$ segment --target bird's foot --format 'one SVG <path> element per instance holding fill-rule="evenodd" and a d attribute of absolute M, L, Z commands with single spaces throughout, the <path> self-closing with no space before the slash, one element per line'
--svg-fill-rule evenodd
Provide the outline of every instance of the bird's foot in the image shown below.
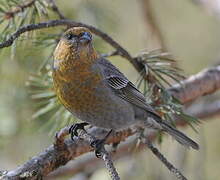
<path fill-rule="evenodd" d="M 103 139 L 98 139 L 92 142 L 91 145 L 95 150 L 95 154 L 97 158 L 100 158 L 101 157 L 101 153 L 103 146 L 104 148 L 105 143 L 109 136 L 112 132 L 112 131 L 111 129 Z"/>
<path fill-rule="evenodd" d="M 77 123 L 72 125 L 69 129 L 69 134 L 71 134 L 71 138 L 73 141 L 74 136 L 77 136 L 78 138 L 78 134 L 77 130 L 81 129 L 85 130 L 84 127 L 90 124 L 87 123 L 85 122 L 81 123 Z"/>
<path fill-rule="evenodd" d="M 120 143 L 121 142 L 115 142 L 117 143 L 113 143 L 112 146 L 112 152 L 115 153 L 116 153 L 118 146 Z"/>

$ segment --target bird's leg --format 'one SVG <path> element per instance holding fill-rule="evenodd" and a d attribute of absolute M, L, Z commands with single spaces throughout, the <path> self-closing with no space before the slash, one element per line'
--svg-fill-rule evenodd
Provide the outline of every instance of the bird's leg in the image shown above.
<path fill-rule="evenodd" d="M 103 139 L 98 139 L 92 142 L 91 145 L 95 150 L 95 154 L 97 158 L 100 158 L 102 148 L 104 147 L 105 143 L 105 142 L 108 138 L 111 133 L 112 133 L 112 128 Z"/>
<path fill-rule="evenodd" d="M 84 127 L 90 124 L 87 123 L 85 122 L 82 123 L 77 123 L 72 125 L 69 129 L 69 134 L 71 134 L 71 140 L 72 138 L 72 141 L 74 136 L 78 136 L 78 132 L 77 131 L 78 129 L 82 129 L 85 130 Z"/>
<path fill-rule="evenodd" d="M 112 152 L 115 153 L 116 153 L 116 151 L 118 147 L 118 144 L 119 146 L 120 142 L 115 142 L 117 143 L 113 143 L 112 146 Z"/>

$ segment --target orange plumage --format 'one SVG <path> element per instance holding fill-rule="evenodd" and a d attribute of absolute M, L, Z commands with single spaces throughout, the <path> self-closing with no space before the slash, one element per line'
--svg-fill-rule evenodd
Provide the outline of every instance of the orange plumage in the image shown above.
<path fill-rule="evenodd" d="M 54 85 L 57 95 L 62 104 L 69 110 L 74 113 L 80 113 L 86 111 L 86 112 L 94 110 L 94 104 L 99 104 L 98 99 L 94 94 L 94 90 L 99 82 L 100 82 L 101 78 L 100 74 L 91 71 L 91 66 L 98 57 L 98 54 L 93 49 L 93 47 L 90 47 L 89 54 L 86 53 L 86 51 L 80 51 L 79 49 L 74 51 L 74 48 L 64 40 L 61 40 L 56 49 L 54 53 L 54 62 L 53 69 L 54 69 L 53 73 Z M 78 35 L 86 30 L 83 28 L 74 28 L 76 29 L 71 29 L 65 33 L 73 33 L 74 35 Z M 90 81 L 91 82 L 89 86 L 84 84 Z"/>

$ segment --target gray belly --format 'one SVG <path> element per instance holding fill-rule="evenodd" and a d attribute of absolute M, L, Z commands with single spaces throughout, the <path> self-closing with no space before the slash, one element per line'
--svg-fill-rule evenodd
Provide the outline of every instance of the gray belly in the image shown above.
<path fill-rule="evenodd" d="M 100 94 L 96 96 L 101 96 L 102 98 L 103 103 L 97 106 L 100 106 L 95 108 L 90 112 L 81 113 L 77 115 L 80 119 L 89 123 L 95 126 L 101 127 L 103 128 L 117 130 L 126 128 L 135 123 L 135 115 L 134 110 L 130 103 L 129 103 L 113 94 L 114 95 L 106 94 Z"/>

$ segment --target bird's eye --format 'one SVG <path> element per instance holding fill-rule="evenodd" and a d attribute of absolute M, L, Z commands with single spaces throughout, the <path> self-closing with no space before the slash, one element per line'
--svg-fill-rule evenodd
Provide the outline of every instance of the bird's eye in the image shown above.
<path fill-rule="evenodd" d="M 72 34 L 67 34 L 66 37 L 69 41 L 70 40 L 74 38 L 74 35 Z"/>
<path fill-rule="evenodd" d="M 86 32 L 83 32 L 79 34 L 79 37 L 83 36 L 85 33 Z"/>

